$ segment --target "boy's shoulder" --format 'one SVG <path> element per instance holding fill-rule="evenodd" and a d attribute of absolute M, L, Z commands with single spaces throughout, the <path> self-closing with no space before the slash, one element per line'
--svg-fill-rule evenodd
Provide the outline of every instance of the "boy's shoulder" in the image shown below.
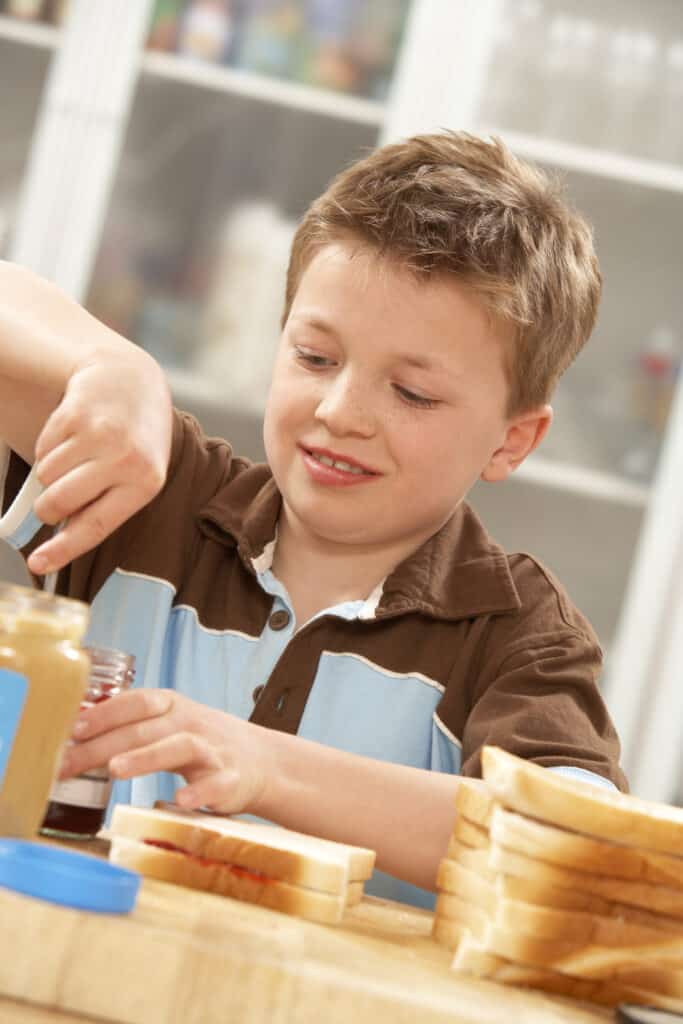
<path fill-rule="evenodd" d="M 573 602 L 559 579 L 531 553 L 506 551 L 490 534 L 474 508 L 464 501 L 451 519 L 428 543 L 411 565 L 411 559 L 401 572 L 406 579 L 411 572 L 415 579 L 426 581 L 425 596 L 439 616 L 453 620 L 486 618 L 500 643 L 528 643 L 532 636 L 548 640 L 555 636 L 573 637 L 592 646 L 599 647 L 597 638 L 589 622 Z"/>

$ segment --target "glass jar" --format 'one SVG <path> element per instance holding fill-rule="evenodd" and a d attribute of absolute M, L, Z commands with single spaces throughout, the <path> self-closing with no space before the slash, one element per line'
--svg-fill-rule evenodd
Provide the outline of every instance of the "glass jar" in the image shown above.
<path fill-rule="evenodd" d="M 80 645 L 88 623 L 89 609 L 85 603 L 12 584 L 0 583 L 0 835 L 31 839 L 37 834 L 43 817 L 64 744 L 69 736 L 87 685 L 90 658 Z"/>
<path fill-rule="evenodd" d="M 113 784 L 106 766 L 102 766 L 70 779 L 55 782 L 50 793 L 50 800 L 41 830 L 44 834 L 75 839 L 89 839 L 96 835 L 103 823 Z M 135 673 L 135 656 L 115 649 L 96 647 L 85 647 L 91 661 L 88 689 L 81 703 L 81 709 L 85 709 L 110 698 L 127 689 L 133 684 Z"/>

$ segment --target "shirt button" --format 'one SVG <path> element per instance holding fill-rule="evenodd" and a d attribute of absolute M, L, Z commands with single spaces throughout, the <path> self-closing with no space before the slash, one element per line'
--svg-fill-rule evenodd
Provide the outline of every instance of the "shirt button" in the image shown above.
<path fill-rule="evenodd" d="M 252 698 L 255 705 L 257 703 L 264 689 L 264 685 L 260 684 L 255 687 L 252 694 Z"/>
<path fill-rule="evenodd" d="M 270 615 L 269 622 L 270 628 L 274 630 L 280 630 L 286 627 L 290 621 L 290 615 L 288 611 L 284 610 L 277 610 Z"/>

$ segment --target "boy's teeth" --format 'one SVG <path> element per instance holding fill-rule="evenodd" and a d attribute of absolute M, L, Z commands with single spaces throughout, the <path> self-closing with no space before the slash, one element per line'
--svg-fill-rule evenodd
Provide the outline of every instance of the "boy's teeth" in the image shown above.
<path fill-rule="evenodd" d="M 311 453 L 316 460 L 325 465 L 358 475 L 364 472 L 360 467 L 354 466 L 342 460 L 334 460 L 326 455 L 315 453 Z"/>

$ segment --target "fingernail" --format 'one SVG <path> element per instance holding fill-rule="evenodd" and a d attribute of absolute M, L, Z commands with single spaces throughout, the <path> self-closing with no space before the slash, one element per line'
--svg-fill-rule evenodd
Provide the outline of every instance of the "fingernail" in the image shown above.
<path fill-rule="evenodd" d="M 32 572 L 37 575 L 45 575 L 48 569 L 48 559 L 43 555 L 35 552 L 30 558 L 28 564 L 29 567 Z"/>
<path fill-rule="evenodd" d="M 88 729 L 88 722 L 83 720 L 78 720 L 75 724 L 72 731 L 73 736 L 77 738 L 84 736 Z"/>
<path fill-rule="evenodd" d="M 124 775 L 126 772 L 128 764 L 128 759 L 124 756 L 115 756 L 109 763 L 110 772 L 116 775 Z"/>

